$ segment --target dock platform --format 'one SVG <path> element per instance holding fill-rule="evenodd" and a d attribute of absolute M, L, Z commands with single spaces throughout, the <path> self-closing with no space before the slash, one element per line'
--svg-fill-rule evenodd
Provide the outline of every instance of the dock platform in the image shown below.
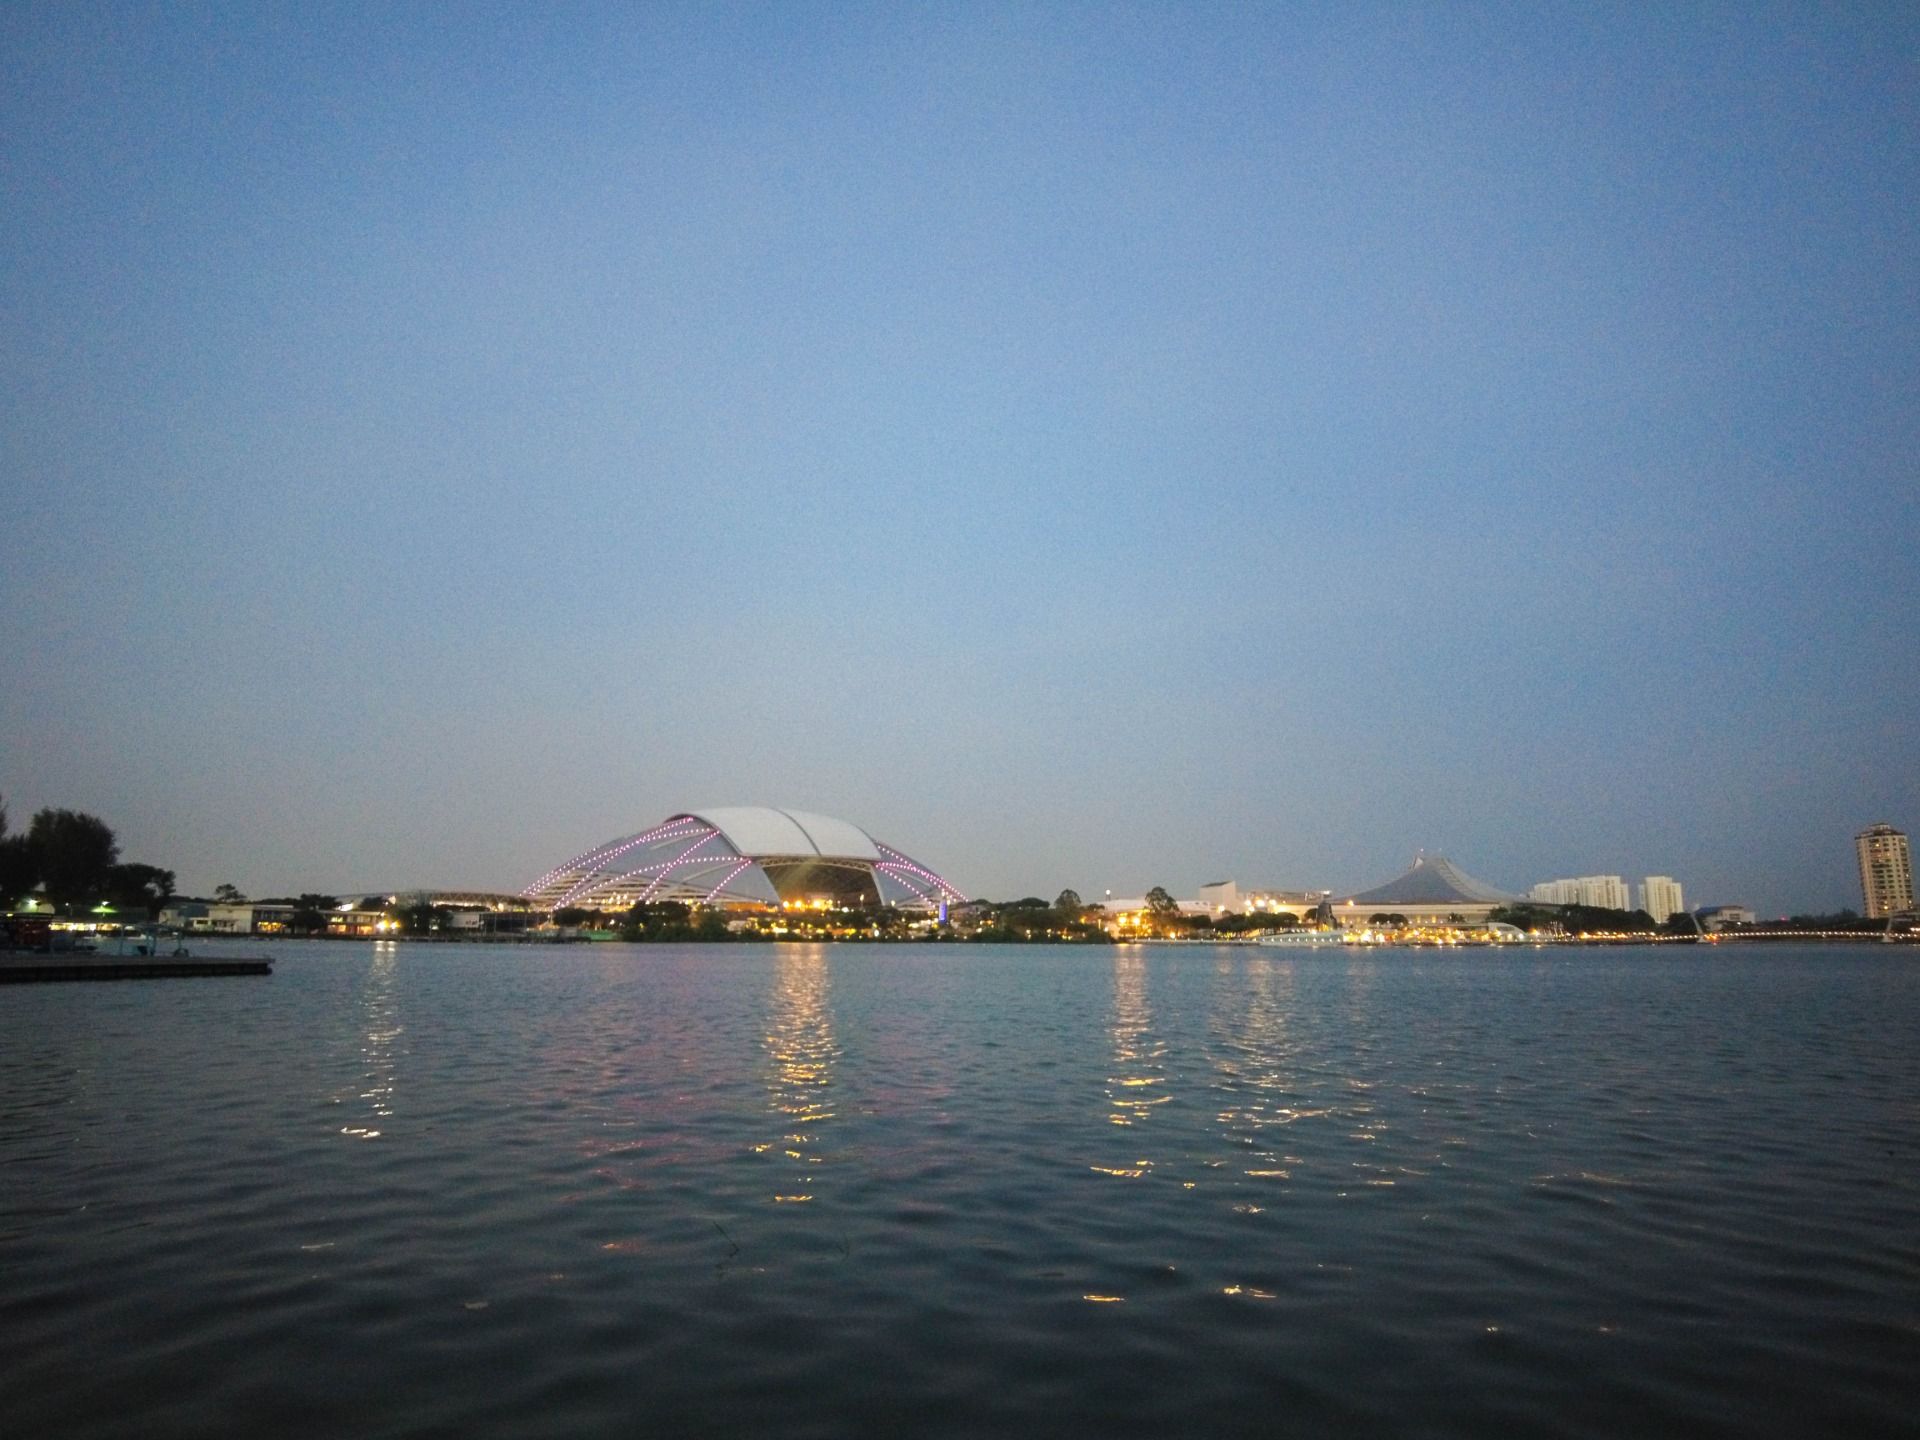
<path fill-rule="evenodd" d="M 271 957 L 235 957 L 229 958 L 48 955 L 26 954 L 0 954 L 0 984 L 271 975 Z"/>

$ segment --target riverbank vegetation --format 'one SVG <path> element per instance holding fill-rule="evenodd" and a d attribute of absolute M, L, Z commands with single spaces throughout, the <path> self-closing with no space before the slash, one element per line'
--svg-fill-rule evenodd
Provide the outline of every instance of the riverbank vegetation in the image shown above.
<path fill-rule="evenodd" d="M 174 894 L 175 872 L 148 864 L 119 861 L 119 843 L 111 827 L 94 815 L 66 809 L 46 808 L 34 813 L 25 832 L 9 834 L 5 801 L 0 798 L 0 909 L 20 909 L 56 916 L 71 916 L 89 912 L 150 921 Z"/>

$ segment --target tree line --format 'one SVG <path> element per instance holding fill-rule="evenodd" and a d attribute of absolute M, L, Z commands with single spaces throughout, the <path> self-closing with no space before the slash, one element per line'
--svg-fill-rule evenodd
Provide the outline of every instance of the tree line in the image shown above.
<path fill-rule="evenodd" d="M 72 913 L 107 905 L 121 912 L 141 912 L 151 919 L 174 894 L 175 872 L 148 864 L 120 861 L 118 840 L 111 828 L 96 816 L 59 807 L 36 811 L 24 832 L 9 834 L 5 801 L 0 798 L 0 903 L 11 909 L 30 897 L 43 899 L 53 913 Z"/>

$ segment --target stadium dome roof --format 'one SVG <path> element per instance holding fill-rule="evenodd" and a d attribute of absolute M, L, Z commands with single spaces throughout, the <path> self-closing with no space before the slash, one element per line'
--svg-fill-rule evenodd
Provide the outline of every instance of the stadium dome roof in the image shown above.
<path fill-rule="evenodd" d="M 1348 903 L 1367 905 L 1409 904 L 1414 905 L 1509 903 L 1519 899 L 1465 873 L 1443 856 L 1416 856 L 1411 867 L 1399 877 L 1375 889 L 1352 896 Z"/>
<path fill-rule="evenodd" d="M 777 905 L 787 902 L 875 903 L 929 909 L 965 899 L 938 875 L 849 822 L 804 811 L 759 807 L 717 807 L 677 814 L 649 830 L 610 841 L 550 871 L 522 893 L 537 907 L 555 909 L 565 906 L 625 908 L 639 901 L 679 900 L 719 905 Z"/>

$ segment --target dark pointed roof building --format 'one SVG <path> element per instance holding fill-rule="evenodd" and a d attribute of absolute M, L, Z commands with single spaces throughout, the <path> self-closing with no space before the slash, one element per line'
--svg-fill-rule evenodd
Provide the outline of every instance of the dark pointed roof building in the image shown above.
<path fill-rule="evenodd" d="M 1506 893 L 1467 874 L 1442 855 L 1427 856 L 1423 853 L 1416 857 L 1411 867 L 1399 877 L 1379 887 L 1352 896 L 1346 903 L 1357 906 L 1503 905 L 1519 901 L 1520 897 Z"/>

